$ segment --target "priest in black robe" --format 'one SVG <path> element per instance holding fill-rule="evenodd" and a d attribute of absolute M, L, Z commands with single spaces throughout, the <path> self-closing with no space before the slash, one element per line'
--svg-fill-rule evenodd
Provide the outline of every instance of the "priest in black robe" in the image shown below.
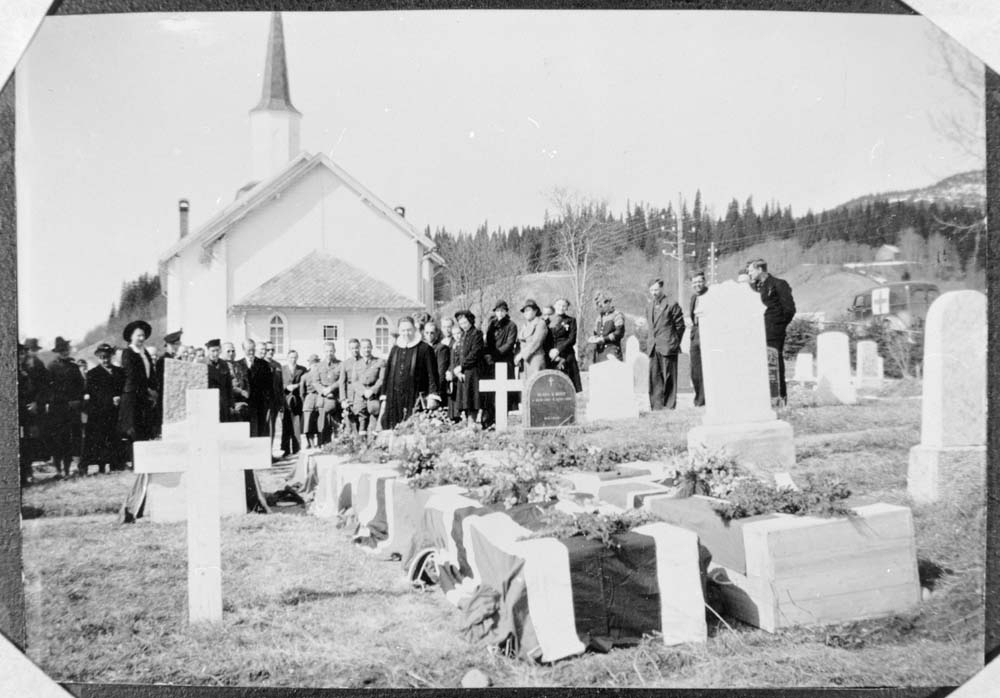
<path fill-rule="evenodd" d="M 434 409 L 439 403 L 439 381 L 436 359 L 433 348 L 421 340 L 412 317 L 407 316 L 399 319 L 397 326 L 398 339 L 391 349 L 386 364 L 381 421 L 381 429 L 391 429 L 420 409 Z"/>

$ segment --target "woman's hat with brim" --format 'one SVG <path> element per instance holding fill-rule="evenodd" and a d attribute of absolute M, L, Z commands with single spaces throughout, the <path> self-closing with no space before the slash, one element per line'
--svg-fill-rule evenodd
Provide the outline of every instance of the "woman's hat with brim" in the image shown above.
<path fill-rule="evenodd" d="M 67 351 L 71 349 L 71 345 L 69 341 L 60 336 L 57 336 L 54 343 L 54 348 L 51 350 L 56 353 L 61 353 Z"/>
<path fill-rule="evenodd" d="M 142 329 L 147 340 L 151 335 L 151 328 L 150 324 L 142 320 L 135 320 L 126 325 L 123 331 L 123 337 L 126 342 L 131 342 L 132 335 L 136 329 Z"/>
<path fill-rule="evenodd" d="M 108 355 L 114 355 L 115 349 L 110 344 L 105 342 L 100 344 L 95 348 L 94 353 L 95 355 L 100 356 L 105 354 Z"/>
<path fill-rule="evenodd" d="M 528 299 L 522 306 L 520 310 L 523 313 L 526 308 L 533 308 L 536 314 L 540 314 L 541 311 L 537 303 L 532 299 Z"/>
<path fill-rule="evenodd" d="M 463 317 L 467 319 L 471 325 L 475 325 L 476 316 L 470 311 L 468 310 L 460 310 L 455 313 L 454 317 L 456 321 Z"/>

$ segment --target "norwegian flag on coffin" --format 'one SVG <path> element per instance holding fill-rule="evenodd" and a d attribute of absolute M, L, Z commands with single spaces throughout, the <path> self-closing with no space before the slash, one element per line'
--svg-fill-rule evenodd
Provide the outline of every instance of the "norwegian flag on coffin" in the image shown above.
<path fill-rule="evenodd" d="M 708 561 L 702 554 L 696 534 L 666 523 L 647 524 L 614 538 L 612 547 L 584 537 L 525 539 L 537 525 L 545 507 L 527 505 L 504 511 L 482 506 L 463 497 L 431 497 L 425 510 L 423 535 L 433 539 L 440 583 L 448 598 L 466 615 L 462 630 L 468 639 L 506 647 L 523 657 L 549 662 L 584 652 L 588 648 L 606 651 L 613 646 L 635 644 L 646 634 L 660 633 L 667 644 L 705 641 L 707 633 L 704 611 L 703 580 Z"/>

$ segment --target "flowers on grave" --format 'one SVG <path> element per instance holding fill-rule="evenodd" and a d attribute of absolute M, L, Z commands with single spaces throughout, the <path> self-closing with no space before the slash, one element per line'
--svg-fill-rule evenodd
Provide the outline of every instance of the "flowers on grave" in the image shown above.
<path fill-rule="evenodd" d="M 698 494 L 724 499 L 729 497 L 742 481 L 754 478 L 739 466 L 735 458 L 723 450 L 698 449 L 689 454 L 687 469 L 682 469 L 681 486 L 681 494 L 687 496 Z"/>
<path fill-rule="evenodd" d="M 612 513 L 602 513 L 595 511 L 572 514 L 552 507 L 542 514 L 538 527 L 520 540 L 543 538 L 565 539 L 575 536 L 583 536 L 590 540 L 600 541 L 608 548 L 618 547 L 617 536 L 624 534 L 639 526 L 662 520 L 649 511 L 638 509 L 633 509 Z"/>
<path fill-rule="evenodd" d="M 812 516 L 830 518 L 855 516 L 856 512 L 843 504 L 852 494 L 843 481 L 830 477 L 818 478 L 807 474 L 805 484 L 798 489 L 782 488 L 751 478 L 740 481 L 733 489 L 725 503 L 713 507 L 724 520 L 739 519 L 769 513 L 782 513 L 800 516 Z"/>
<path fill-rule="evenodd" d="M 538 442 L 538 446 L 542 451 L 551 468 L 567 468 L 579 471 L 601 472 L 615 470 L 620 464 L 639 461 L 658 461 L 669 457 L 674 454 L 670 449 L 644 444 L 639 444 L 610 447 L 582 446 L 571 446 L 563 435 Z"/>

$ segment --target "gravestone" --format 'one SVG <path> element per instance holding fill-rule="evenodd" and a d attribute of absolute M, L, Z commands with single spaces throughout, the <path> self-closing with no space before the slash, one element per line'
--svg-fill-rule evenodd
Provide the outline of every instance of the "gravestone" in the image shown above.
<path fill-rule="evenodd" d="M 725 450 L 747 466 L 756 467 L 771 473 L 790 470 L 795 462 L 792 425 L 778 419 L 771 405 L 763 314 L 765 309 L 759 295 L 749 291 L 746 286 L 734 281 L 727 281 L 717 285 L 700 299 L 697 309 L 700 330 L 704 387 L 706 406 L 702 423 L 688 432 L 688 450 L 708 449 L 712 451 Z"/>
<path fill-rule="evenodd" d="M 883 380 L 882 365 L 881 358 L 878 354 L 878 346 L 876 342 L 871 340 L 862 340 L 857 343 L 856 352 L 856 377 L 855 381 L 857 388 L 865 390 L 877 390 L 881 388 Z"/>
<path fill-rule="evenodd" d="M 587 415 L 587 421 L 637 419 L 640 414 L 635 400 L 633 373 L 629 366 L 610 356 L 606 361 L 590 365 L 589 372 Z"/>
<path fill-rule="evenodd" d="M 640 413 L 650 412 L 649 385 L 649 357 L 640 350 L 639 341 L 634 334 L 626 340 L 625 353 L 625 363 L 629 365 L 633 378 L 633 388 L 636 405 Z"/>
<path fill-rule="evenodd" d="M 812 353 L 799 353 L 796 357 L 794 378 L 793 380 L 800 383 L 815 382 L 816 378 L 814 371 L 814 358 Z"/>
<path fill-rule="evenodd" d="M 484 392 L 495 392 L 495 430 L 499 432 L 508 430 L 508 393 L 521 393 L 524 384 L 520 378 L 508 379 L 507 363 L 496 364 L 495 373 L 497 378 L 479 380 L 479 391 Z"/>
<path fill-rule="evenodd" d="M 191 389 L 204 389 L 208 387 L 208 364 L 184 361 L 168 358 L 164 360 L 163 405 L 163 423 L 168 424 L 184 421 L 186 414 L 186 390 Z"/>
<path fill-rule="evenodd" d="M 576 424 L 576 393 L 572 381 L 562 371 L 544 370 L 535 374 L 529 379 L 524 391 L 526 398 L 523 402 L 525 413 L 523 423 L 526 428 L 544 428 L 568 426 Z"/>
<path fill-rule="evenodd" d="M 857 397 L 851 374 L 848 336 L 843 332 L 830 331 L 821 333 L 817 337 L 817 382 L 816 391 L 821 400 L 833 401 L 849 405 L 857 403 Z"/>
<path fill-rule="evenodd" d="M 134 443 L 134 469 L 140 473 L 183 472 L 189 485 L 186 497 L 187 512 L 189 618 L 191 622 L 222 620 L 220 501 L 223 471 L 234 470 L 242 474 L 243 469 L 271 468 L 270 438 L 266 437 L 250 438 L 248 423 L 219 423 L 219 400 L 218 389 L 188 390 L 186 405 L 187 418 L 173 429 L 172 438 L 156 441 L 138 441 Z"/>
<path fill-rule="evenodd" d="M 778 406 L 781 400 L 780 391 L 780 380 L 779 353 L 777 348 L 768 346 L 766 349 L 767 354 L 768 374 L 769 392 L 772 406 Z"/>
<path fill-rule="evenodd" d="M 985 488 L 986 395 L 987 324 L 985 295 L 976 291 L 964 290 L 942 294 L 932 305 L 926 317 L 924 345 L 921 443 L 910 450 L 908 477 L 908 492 L 917 502 L 930 502 L 945 498 L 958 500 L 972 498 L 981 501 Z"/>

